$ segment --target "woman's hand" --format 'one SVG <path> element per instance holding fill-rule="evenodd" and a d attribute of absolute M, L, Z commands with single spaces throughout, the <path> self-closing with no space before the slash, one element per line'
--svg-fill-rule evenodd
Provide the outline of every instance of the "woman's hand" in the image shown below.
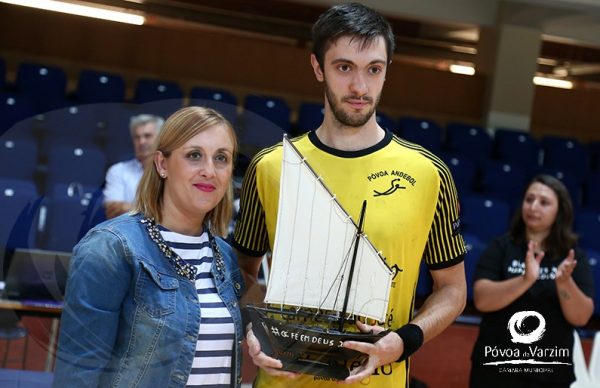
<path fill-rule="evenodd" d="M 578 262 L 574 258 L 575 254 L 573 249 L 570 249 L 566 258 L 562 261 L 557 270 L 556 275 L 555 281 L 558 286 L 566 284 L 571 278 L 572 273 Z"/>
<path fill-rule="evenodd" d="M 533 241 L 529 241 L 525 259 L 525 269 L 524 276 L 528 283 L 533 284 L 538 279 L 539 275 L 540 268 L 540 264 L 546 252 L 540 251 L 538 252 L 539 247 L 539 243 Z"/>

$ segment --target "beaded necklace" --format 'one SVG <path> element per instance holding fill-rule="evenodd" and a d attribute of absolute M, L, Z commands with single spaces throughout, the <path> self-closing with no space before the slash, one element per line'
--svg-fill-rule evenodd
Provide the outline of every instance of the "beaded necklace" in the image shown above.
<path fill-rule="evenodd" d="M 177 274 L 186 278 L 195 282 L 197 270 L 195 266 L 191 265 L 184 260 L 176 253 L 172 250 L 162 237 L 160 231 L 153 218 L 143 217 L 140 222 L 146 226 L 149 236 L 157 245 L 161 251 L 173 266 Z M 215 239 L 210 232 L 209 228 L 206 228 L 210 244 L 212 249 L 215 262 L 215 266 L 217 270 L 219 278 L 223 279 L 225 266 L 222 256 Z"/>

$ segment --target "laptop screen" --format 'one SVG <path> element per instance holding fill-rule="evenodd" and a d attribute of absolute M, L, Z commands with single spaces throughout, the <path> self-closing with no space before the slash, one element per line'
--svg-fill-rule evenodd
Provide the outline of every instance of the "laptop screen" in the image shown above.
<path fill-rule="evenodd" d="M 64 252 L 29 249 L 16 249 L 11 259 L 5 280 L 4 297 L 8 299 L 20 300 L 27 299 L 36 300 L 59 301 L 63 300 L 67 278 L 69 262 L 71 255 L 69 252 Z"/>

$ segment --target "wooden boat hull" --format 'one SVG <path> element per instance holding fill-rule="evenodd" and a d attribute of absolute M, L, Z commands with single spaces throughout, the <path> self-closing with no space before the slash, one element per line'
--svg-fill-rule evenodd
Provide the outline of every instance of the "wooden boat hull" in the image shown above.
<path fill-rule="evenodd" d="M 357 351 L 345 348 L 341 345 L 345 341 L 357 341 L 375 343 L 387 333 L 387 331 L 379 334 L 344 332 L 304 324 L 290 323 L 269 317 L 266 313 L 272 310 L 256 306 L 247 306 L 252 322 L 254 335 L 258 338 L 263 352 L 271 357 L 281 360 L 284 370 L 330 378 L 336 380 L 342 380 L 348 377 L 351 369 L 360 365 L 366 360 L 366 355 Z"/>

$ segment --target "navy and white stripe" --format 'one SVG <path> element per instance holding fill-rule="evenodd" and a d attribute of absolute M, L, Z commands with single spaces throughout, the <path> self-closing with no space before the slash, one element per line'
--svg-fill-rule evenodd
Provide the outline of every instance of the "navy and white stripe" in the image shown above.
<path fill-rule="evenodd" d="M 200 304 L 201 320 L 195 354 L 190 375 L 186 387 L 193 387 L 198 386 L 220 388 L 230 387 L 231 382 L 234 335 L 234 326 L 233 319 L 218 293 L 210 270 L 213 262 L 213 254 L 206 231 L 200 236 L 188 236 L 169 231 L 161 227 L 160 231 L 163 238 L 175 253 L 190 264 L 196 266 L 197 272 L 195 284 Z"/>

